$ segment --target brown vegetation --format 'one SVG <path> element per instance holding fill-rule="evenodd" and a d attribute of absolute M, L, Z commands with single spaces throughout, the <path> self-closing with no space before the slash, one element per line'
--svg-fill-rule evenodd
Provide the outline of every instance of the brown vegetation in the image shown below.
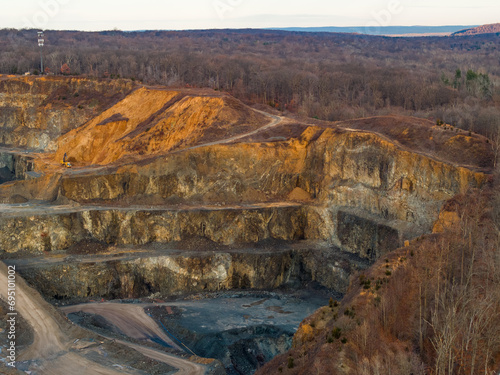
<path fill-rule="evenodd" d="M 94 33 L 59 31 L 46 31 L 45 64 L 56 73 L 64 62 L 71 68 L 71 73 L 113 79 L 128 78 L 148 84 L 160 84 L 175 87 L 207 87 L 228 92 L 247 103 L 257 103 L 303 115 L 333 121 L 394 113 L 437 119 L 466 130 L 471 129 L 488 135 L 500 123 L 498 110 L 495 105 L 499 100 L 498 82 L 500 75 L 498 64 L 500 41 L 493 34 L 462 37 L 393 38 L 348 34 L 322 33 L 303 33 L 265 30 L 209 30 L 205 31 L 162 31 L 128 32 L 113 31 Z M 0 73 L 22 74 L 27 71 L 36 72 L 39 60 L 35 30 L 2 30 L 0 34 Z"/>
<path fill-rule="evenodd" d="M 453 35 L 457 36 L 461 36 L 474 35 L 483 34 L 500 33 L 500 23 L 494 23 L 496 24 L 491 24 L 483 25 L 473 28 L 459 31 L 453 34 Z"/>
<path fill-rule="evenodd" d="M 349 374 L 490 374 L 498 372 L 500 365 L 500 302 L 499 211 L 500 191 L 491 188 L 481 192 L 472 191 L 449 202 L 445 208 L 449 212 L 453 212 L 458 219 L 448 223 L 444 233 L 425 236 L 379 260 L 371 269 L 352 278 L 350 291 L 340 303 L 332 301 L 303 322 L 294 339 L 294 348 L 287 354 L 276 358 L 260 370 L 257 374 L 309 374 L 314 373 Z M 293 367 L 288 367 L 289 359 L 293 358 Z"/>

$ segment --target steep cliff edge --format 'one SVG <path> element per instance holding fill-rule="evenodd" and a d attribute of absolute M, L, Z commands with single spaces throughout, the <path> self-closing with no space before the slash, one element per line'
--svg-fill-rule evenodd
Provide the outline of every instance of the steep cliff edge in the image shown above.
<path fill-rule="evenodd" d="M 51 143 L 61 135 L 81 125 L 127 95 L 135 86 L 131 81 L 101 81 L 81 78 L 45 77 L 26 77 L 0 76 L 0 145 L 40 150 L 45 150 L 51 148 Z"/>
<path fill-rule="evenodd" d="M 392 285 L 389 276 L 406 266 L 423 234 L 443 231 L 464 217 L 455 210 L 457 196 L 490 184 L 493 157 L 491 144 L 483 137 L 421 119 L 387 116 L 333 123 L 271 115 L 248 107 L 224 93 L 198 89 L 170 89 L 135 85 L 129 82 L 57 78 L 24 78 L 0 77 L 0 135 L 4 144 L 0 151 L 0 255 L 48 299 L 62 303 L 109 298 L 175 297 L 187 294 L 241 290 L 284 290 L 319 287 L 345 294 L 354 273 L 363 271 L 359 289 L 353 288 L 340 307 L 334 301 L 303 323 L 295 337 L 293 355 L 301 351 L 297 358 L 281 357 L 270 363 L 268 369 L 298 373 L 315 367 L 326 374 L 323 364 L 353 366 L 357 358 L 344 356 L 343 345 L 351 341 L 370 347 L 364 338 L 371 336 L 369 310 L 357 312 L 353 306 L 358 299 L 381 306 L 378 317 L 389 312 L 395 320 L 409 311 L 391 308 L 379 290 L 404 286 L 404 272 Z M 338 355 L 335 363 L 315 361 L 334 347 Z M 400 346 L 393 350 L 405 363 L 416 359 Z M 60 162 L 66 154 L 73 168 L 63 167 Z M 399 292 L 399 299 L 415 297 L 415 288 L 407 296 Z M 431 251 L 418 258 L 424 260 L 439 253 Z M 391 253 L 402 245 L 410 247 Z M 375 262 L 378 268 L 366 270 Z"/>
<path fill-rule="evenodd" d="M 310 240 L 326 244 L 335 252 L 351 254 L 371 262 L 411 239 L 432 231 L 443 204 L 456 195 L 485 185 L 491 165 L 491 148 L 484 137 L 436 126 L 429 121 L 405 117 L 389 116 L 335 123 L 301 121 L 271 115 L 249 108 L 228 95 L 208 90 L 140 87 L 117 101 L 132 84 L 57 78 L 4 78 L 0 80 L 10 101 L 21 95 L 19 107 L 23 118 L 35 108 L 23 106 L 24 94 L 39 100 L 38 109 L 78 110 L 64 103 L 57 93 L 62 89 L 81 94 L 71 98 L 79 101 L 86 89 L 107 93 L 106 108 L 81 126 L 67 132 L 52 143 L 57 150 L 51 153 L 29 154 L 29 167 L 20 167 L 25 180 L 0 184 L 0 199 L 4 204 L 0 219 L 3 229 L 0 237 L 3 254 L 40 254 L 46 251 L 63 251 L 83 240 L 99 241 L 111 245 L 166 244 L 196 236 L 221 244 L 235 246 L 267 240 L 303 241 Z M 59 163 L 65 153 L 74 167 L 66 170 Z M 68 124 L 59 126 L 60 133 L 70 129 Z M 21 201 L 38 203 L 20 206 Z M 45 134 L 41 124 L 38 136 Z"/>
<path fill-rule="evenodd" d="M 374 134 L 307 127 L 298 137 L 287 141 L 225 144 L 202 147 L 139 163 L 122 165 L 96 175 L 86 173 L 63 175 L 59 194 L 83 204 L 114 204 L 119 206 L 133 203 L 137 204 L 198 205 L 209 204 L 226 205 L 281 202 L 291 201 L 291 194 L 299 188 L 310 201 L 297 202 L 306 207 L 313 205 L 320 218 L 316 238 L 334 242 L 338 247 L 343 247 L 337 234 L 339 210 L 344 209 L 360 217 L 365 217 L 365 222 L 391 222 L 399 233 L 409 223 L 413 224 L 413 237 L 430 231 L 443 203 L 447 200 L 471 187 L 478 187 L 486 182 L 486 174 L 434 160 L 426 156 L 403 150 Z M 366 253 L 369 249 L 356 249 Z M 344 233 L 341 238 L 350 237 Z"/>

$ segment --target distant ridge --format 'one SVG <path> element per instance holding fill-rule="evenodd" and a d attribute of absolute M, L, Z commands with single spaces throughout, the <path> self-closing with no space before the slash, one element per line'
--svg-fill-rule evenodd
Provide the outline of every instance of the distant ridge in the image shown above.
<path fill-rule="evenodd" d="M 382 26 L 378 27 L 372 26 L 334 27 L 299 27 L 277 28 L 270 28 L 274 30 L 280 30 L 300 32 L 321 32 L 344 33 L 355 33 L 373 35 L 425 35 L 450 34 L 458 32 L 465 29 L 472 29 L 476 27 L 476 25 L 472 26 L 455 25 L 453 26 Z"/>
<path fill-rule="evenodd" d="M 456 36 L 460 36 L 477 35 L 481 34 L 500 33 L 500 23 L 494 23 L 496 24 L 491 24 L 483 25 L 476 27 L 463 30 L 461 30 L 452 34 L 452 35 Z"/>

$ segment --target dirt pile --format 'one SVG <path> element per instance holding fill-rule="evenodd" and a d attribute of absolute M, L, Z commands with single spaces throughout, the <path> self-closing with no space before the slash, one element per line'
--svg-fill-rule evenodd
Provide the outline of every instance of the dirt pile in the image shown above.
<path fill-rule="evenodd" d="M 236 100 L 223 94 L 197 95 L 188 90 L 168 91 L 157 89 L 140 88 L 120 102 L 81 127 L 60 138 L 57 143 L 58 150 L 55 156 L 56 163 L 66 153 L 69 159 L 77 165 L 96 164 L 106 164 L 127 156 L 149 156 L 174 150 L 178 150 L 231 137 L 256 129 L 270 121 L 265 116 L 251 110 Z"/>

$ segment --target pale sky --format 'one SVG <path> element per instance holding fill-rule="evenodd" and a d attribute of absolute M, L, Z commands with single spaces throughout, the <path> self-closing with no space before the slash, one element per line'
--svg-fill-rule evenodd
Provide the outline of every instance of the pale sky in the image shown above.
<path fill-rule="evenodd" d="M 390 0 L 273 0 L 123 0 L 119 1 L 113 0 L 0 0 L 0 28 L 26 28 L 84 30 L 88 31 L 107 30 L 117 28 L 123 30 L 237 28 L 349 26 L 473 25 L 477 25 L 500 22 L 500 0 L 494 0 Z"/>

